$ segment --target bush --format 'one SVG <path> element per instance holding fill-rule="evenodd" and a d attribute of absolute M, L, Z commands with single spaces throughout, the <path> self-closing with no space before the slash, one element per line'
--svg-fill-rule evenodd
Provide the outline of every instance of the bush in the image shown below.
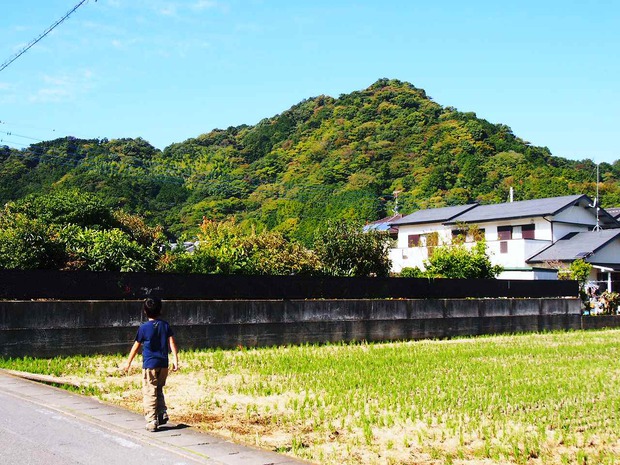
<path fill-rule="evenodd" d="M 592 267 L 591 264 L 582 259 L 577 259 L 572 262 L 568 268 L 562 268 L 558 269 L 558 280 L 576 280 L 579 284 L 579 295 L 582 302 L 582 307 L 586 309 L 590 307 L 590 296 L 586 288 L 586 284 L 589 278 Z"/>
<path fill-rule="evenodd" d="M 499 266 L 492 265 L 489 258 L 486 254 L 486 245 L 484 241 L 478 241 L 470 251 L 463 245 L 435 247 L 429 259 L 425 261 L 426 275 L 430 277 L 472 279 L 487 279 L 496 278 L 503 268 Z"/>
<path fill-rule="evenodd" d="M 419 268 L 417 267 L 404 267 L 399 274 L 400 277 L 407 278 L 421 278 L 426 276 L 425 272 Z"/>
<path fill-rule="evenodd" d="M 91 194 L 82 193 L 76 190 L 69 190 L 45 194 L 32 194 L 11 204 L 10 208 L 13 213 L 21 213 L 32 219 L 36 218 L 49 225 L 54 224 L 64 225 L 73 224 L 83 227 L 109 228 L 113 226 L 115 222 L 111 209 L 99 199 Z"/>
<path fill-rule="evenodd" d="M 389 258 L 389 245 L 390 239 L 388 235 L 377 231 L 364 232 L 360 223 L 343 220 L 330 223 L 316 234 L 314 246 L 317 254 L 322 263 L 322 270 L 324 274 L 332 276 L 388 276 L 391 266 Z"/>
<path fill-rule="evenodd" d="M 50 233 L 49 227 L 38 220 L 28 218 L 21 214 L 12 215 L 0 214 L 0 269 L 50 269 L 57 268 L 64 254 L 62 245 Z"/>
<path fill-rule="evenodd" d="M 197 247 L 192 254 L 178 248 L 168 252 L 160 259 L 159 269 L 163 271 L 193 273 L 234 274 L 283 275 L 300 274 L 316 274 L 321 267 L 320 262 L 315 254 L 300 244 L 288 241 L 282 234 L 275 232 L 264 232 L 246 231 L 232 219 L 221 222 L 204 220 L 200 227 Z"/>
<path fill-rule="evenodd" d="M 92 271 L 150 271 L 154 269 L 157 259 L 155 251 L 132 240 L 129 235 L 119 229 L 104 230 L 84 229 L 70 225 L 60 231 L 60 240 L 64 243 L 67 256 L 64 269 L 82 269 Z"/>
<path fill-rule="evenodd" d="M 253 234 L 243 240 L 242 246 L 249 259 L 247 263 L 248 270 L 251 274 L 268 275 L 312 275 L 318 273 L 321 267 L 320 261 L 316 254 L 299 243 L 289 242 L 282 234 L 275 232 L 264 232 L 260 234 Z"/>
<path fill-rule="evenodd" d="M 111 210 L 92 197 L 79 195 L 73 191 L 42 196 L 31 196 L 19 202 L 7 204 L 0 214 L 0 269 L 52 269 L 106 271 L 149 271 L 154 269 L 157 261 L 157 248 L 164 238 L 160 228 L 148 228 L 139 217 L 120 213 L 115 218 Z M 123 227 L 128 233 L 112 225 L 116 224 Z"/>

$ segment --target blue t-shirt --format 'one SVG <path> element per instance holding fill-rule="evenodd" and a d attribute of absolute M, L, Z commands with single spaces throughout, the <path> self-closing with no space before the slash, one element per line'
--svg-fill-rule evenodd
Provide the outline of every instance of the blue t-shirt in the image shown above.
<path fill-rule="evenodd" d="M 168 338 L 174 335 L 170 325 L 164 320 L 155 319 L 144 323 L 139 327 L 135 340 L 143 345 L 143 368 L 147 369 L 156 368 L 168 368 L 169 364 L 168 357 Z"/>

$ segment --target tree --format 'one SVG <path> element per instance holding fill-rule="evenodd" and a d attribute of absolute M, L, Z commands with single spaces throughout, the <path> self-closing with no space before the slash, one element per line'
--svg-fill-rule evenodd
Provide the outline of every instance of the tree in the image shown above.
<path fill-rule="evenodd" d="M 111 227 L 115 223 L 111 209 L 107 206 L 97 197 L 91 194 L 83 193 L 76 190 L 67 190 L 43 194 L 32 194 L 10 204 L 10 210 L 15 213 L 20 213 L 30 218 L 36 218 L 47 224 L 73 224 L 83 227 Z"/>
<path fill-rule="evenodd" d="M 303 245 L 287 240 L 282 234 L 272 231 L 263 231 L 258 233 L 254 230 L 246 231 L 233 219 L 220 222 L 205 219 L 200 227 L 196 249 L 192 254 L 179 249 L 167 253 L 160 262 L 160 268 L 164 271 L 223 274 L 280 275 L 317 274 L 321 267 L 319 260 L 315 253 L 307 249 Z"/>
<path fill-rule="evenodd" d="M 65 246 L 66 259 L 63 268 L 70 270 L 109 271 L 134 272 L 139 271 L 153 271 L 157 262 L 157 252 L 154 248 L 142 245 L 135 241 L 126 233 L 116 228 L 105 230 L 99 230 L 87 228 L 80 228 L 70 224 L 59 231 L 60 240 Z"/>
<path fill-rule="evenodd" d="M 50 269 L 57 268 L 62 261 L 63 247 L 55 238 L 48 226 L 38 219 L 31 219 L 22 214 L 8 214 L 5 207 L 5 212 L 0 212 L 0 269 Z"/>
<path fill-rule="evenodd" d="M 591 264 L 582 259 L 577 259 L 570 263 L 569 268 L 558 268 L 558 279 L 563 280 L 576 280 L 579 285 L 579 293 L 582 303 L 585 308 L 588 308 L 590 295 L 589 297 L 586 287 L 586 282 L 588 281 L 592 268 Z"/>
<path fill-rule="evenodd" d="M 322 263 L 324 273 L 333 276 L 388 276 L 391 266 L 388 253 L 390 237 L 386 234 L 375 231 L 364 232 L 360 223 L 343 220 L 338 220 L 330 223 L 324 228 L 318 231 L 314 244 L 314 248 Z"/>
<path fill-rule="evenodd" d="M 249 273 L 263 275 L 309 275 L 318 274 L 320 268 L 320 261 L 316 254 L 299 243 L 288 241 L 281 233 L 265 231 L 259 234 L 253 234 L 245 238 L 242 245 L 249 258 L 247 264 Z"/>
<path fill-rule="evenodd" d="M 425 271 L 424 271 L 417 267 L 404 267 L 399 274 L 400 277 L 407 278 L 422 278 L 426 277 Z"/>
<path fill-rule="evenodd" d="M 150 271 L 155 269 L 159 248 L 165 239 L 161 228 L 149 228 L 140 217 L 112 210 L 94 196 L 73 191 L 68 191 L 36 196 L 32 195 L 20 201 L 7 203 L 0 215 L 0 269 L 53 269 L 107 271 Z"/>
<path fill-rule="evenodd" d="M 144 216 L 148 225 L 159 224 L 176 236 L 196 232 L 203 216 L 222 221 L 234 214 L 240 223 L 250 222 L 281 232 L 311 248 L 316 230 L 327 218 L 372 221 L 386 215 L 386 206 L 378 200 L 387 193 L 403 189 L 398 202 L 403 214 L 422 208 L 461 205 L 475 201 L 482 204 L 504 202 L 512 186 L 518 200 L 577 193 L 592 194 L 596 188 L 592 175 L 595 164 L 590 160 L 575 161 L 553 157 L 545 147 L 536 147 L 516 137 L 507 126 L 478 119 L 474 113 L 463 113 L 432 101 L 423 90 L 403 82 L 381 79 L 368 88 L 334 98 L 322 96 L 308 99 L 253 126 L 243 125 L 216 130 L 169 146 L 162 152 L 141 139 L 103 140 L 66 138 L 37 143 L 20 150 L 0 146 L 0 205 L 40 192 L 53 192 L 63 189 L 95 193 L 102 206 L 122 207 L 128 213 Z M 95 226 L 89 216 L 100 214 L 88 198 L 82 208 L 74 208 L 82 198 L 60 193 L 56 202 L 30 202 L 29 208 L 51 217 L 46 222 Z M 601 164 L 600 203 L 604 207 L 620 204 L 620 162 Z M 100 222 L 98 227 L 111 227 Z"/>
<path fill-rule="evenodd" d="M 486 253 L 486 245 L 484 241 L 478 241 L 471 250 L 467 249 L 465 245 L 445 246 L 437 247 L 433 249 L 429 258 L 424 262 L 426 270 L 427 277 L 451 278 L 472 279 L 489 279 L 496 278 L 498 274 L 502 272 L 502 267 L 497 265 L 492 265 L 489 258 Z"/>

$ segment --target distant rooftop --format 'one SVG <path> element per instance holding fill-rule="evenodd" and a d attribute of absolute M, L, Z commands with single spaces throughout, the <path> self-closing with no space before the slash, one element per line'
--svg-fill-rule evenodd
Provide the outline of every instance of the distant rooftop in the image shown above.
<path fill-rule="evenodd" d="M 478 206 L 478 204 L 470 204 L 462 206 L 455 206 L 431 209 L 421 210 L 417 211 L 391 223 L 391 224 L 395 226 L 409 224 L 434 223 L 441 223 L 449 221 Z"/>
<path fill-rule="evenodd" d="M 472 204 L 421 210 L 415 212 L 391 223 L 394 226 L 433 223 L 455 224 L 460 222 L 472 224 L 478 224 L 492 221 L 551 216 L 557 215 L 564 210 L 573 206 L 580 206 L 584 208 L 592 207 L 594 201 L 585 195 L 570 195 L 557 197 L 510 202 L 486 205 Z M 616 209 L 599 209 L 599 219 L 601 226 L 615 228 L 620 227 L 620 207 Z"/>
<path fill-rule="evenodd" d="M 396 214 L 394 215 L 371 222 L 365 225 L 363 229 L 365 232 L 373 230 L 378 231 L 387 231 L 391 233 L 395 233 L 398 231 L 390 226 L 395 222 L 404 216 L 401 214 Z"/>
<path fill-rule="evenodd" d="M 591 201 L 586 195 L 572 195 L 568 196 L 529 200 L 487 205 L 482 205 L 459 216 L 455 221 L 470 223 L 477 223 L 497 220 L 554 215 L 571 206 L 576 205 L 580 202 L 585 203 L 591 203 Z"/>
<path fill-rule="evenodd" d="M 611 208 L 605 208 L 605 211 L 610 214 L 610 215 L 616 219 L 619 219 L 620 215 L 620 207 L 613 207 Z"/>

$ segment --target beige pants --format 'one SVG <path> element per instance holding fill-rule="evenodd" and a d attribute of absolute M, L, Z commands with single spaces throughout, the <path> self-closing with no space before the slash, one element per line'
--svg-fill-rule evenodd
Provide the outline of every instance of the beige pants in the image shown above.
<path fill-rule="evenodd" d="M 168 368 L 156 368 L 154 369 L 143 369 L 143 385 L 142 389 L 143 395 L 143 404 L 146 422 L 156 421 L 159 413 L 166 411 L 166 406 L 163 391 L 168 374 Z"/>

